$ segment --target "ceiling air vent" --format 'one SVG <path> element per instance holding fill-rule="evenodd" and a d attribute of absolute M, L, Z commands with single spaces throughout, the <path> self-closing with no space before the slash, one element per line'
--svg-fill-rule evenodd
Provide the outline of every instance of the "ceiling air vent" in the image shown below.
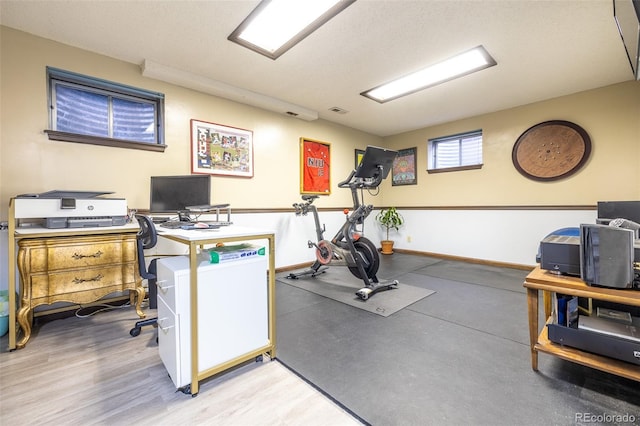
<path fill-rule="evenodd" d="M 333 107 L 328 109 L 331 111 L 340 114 L 344 114 L 348 113 L 348 111 L 338 107 Z"/>

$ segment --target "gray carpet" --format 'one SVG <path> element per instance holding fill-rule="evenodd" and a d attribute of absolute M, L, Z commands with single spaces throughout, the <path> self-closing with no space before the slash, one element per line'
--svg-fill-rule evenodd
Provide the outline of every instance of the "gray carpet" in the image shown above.
<path fill-rule="evenodd" d="M 361 280 L 352 275 L 347 268 L 330 268 L 325 272 L 315 277 L 308 275 L 293 279 L 286 278 L 288 273 L 277 276 L 278 282 L 296 287 L 375 314 L 387 317 L 434 293 L 432 290 L 405 284 L 400 282 L 396 288 L 377 292 L 366 301 L 362 300 L 355 294 L 364 284 Z"/>

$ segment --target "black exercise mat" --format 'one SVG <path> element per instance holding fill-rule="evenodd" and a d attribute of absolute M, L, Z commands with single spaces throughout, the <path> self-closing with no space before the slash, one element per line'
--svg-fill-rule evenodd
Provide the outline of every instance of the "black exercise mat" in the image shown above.
<path fill-rule="evenodd" d="M 501 289 L 524 292 L 523 281 L 530 271 L 480 264 L 449 260 L 444 260 L 427 266 L 412 272 L 434 277 L 461 282 L 482 285 Z"/>
<path fill-rule="evenodd" d="M 305 290 L 354 307 L 386 317 L 434 293 L 433 290 L 412 286 L 399 282 L 397 288 L 377 292 L 365 301 L 360 299 L 355 293 L 364 286 L 363 282 L 354 276 L 345 268 L 331 268 L 316 277 L 308 275 L 295 279 L 285 278 L 289 274 L 277 276 L 277 281 Z"/>

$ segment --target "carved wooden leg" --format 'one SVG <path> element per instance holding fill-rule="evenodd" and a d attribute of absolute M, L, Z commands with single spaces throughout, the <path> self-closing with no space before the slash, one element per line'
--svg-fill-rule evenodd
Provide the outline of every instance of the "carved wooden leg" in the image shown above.
<path fill-rule="evenodd" d="M 529 323 L 530 344 L 531 358 L 532 370 L 537 371 L 538 369 L 538 354 L 535 348 L 538 337 L 538 289 L 527 288 L 528 319 Z"/>
<path fill-rule="evenodd" d="M 139 286 L 134 289 L 136 290 L 132 290 L 131 289 L 130 294 L 131 294 L 135 291 L 136 295 L 135 299 L 136 299 L 135 307 L 136 311 L 136 312 L 141 319 L 145 318 L 146 314 L 142 311 L 141 307 L 142 301 L 143 301 L 145 297 L 145 292 L 146 294 L 144 287 L 140 286 Z"/>
<path fill-rule="evenodd" d="M 31 325 L 32 321 L 31 309 L 31 285 L 27 272 L 28 266 L 27 253 L 28 251 L 21 247 L 19 248 L 17 258 L 17 264 L 20 275 L 20 303 L 19 308 L 16 314 L 16 319 L 23 333 L 22 339 L 16 344 L 16 348 L 20 349 L 24 347 L 30 338 L 31 334 Z M 18 330 L 16 330 L 16 335 L 18 334 Z"/>
<path fill-rule="evenodd" d="M 16 344 L 16 348 L 20 349 L 24 347 L 30 338 L 31 334 L 31 317 L 30 313 L 31 309 L 28 305 L 24 305 L 17 311 L 17 320 L 23 332 L 23 336 L 21 340 Z"/>

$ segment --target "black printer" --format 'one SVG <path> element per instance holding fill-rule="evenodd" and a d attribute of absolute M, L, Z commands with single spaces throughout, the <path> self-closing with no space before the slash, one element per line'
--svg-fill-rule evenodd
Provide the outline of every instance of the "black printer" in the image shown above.
<path fill-rule="evenodd" d="M 540 242 L 539 251 L 536 261 L 540 264 L 541 268 L 555 273 L 569 275 L 580 276 L 580 228 L 563 228 L 555 231 L 548 235 Z"/>

